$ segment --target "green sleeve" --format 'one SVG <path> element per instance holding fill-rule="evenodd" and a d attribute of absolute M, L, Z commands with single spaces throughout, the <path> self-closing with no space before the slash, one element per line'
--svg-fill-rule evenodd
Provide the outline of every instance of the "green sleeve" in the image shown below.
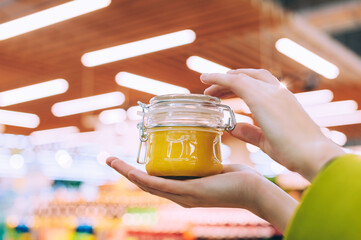
<path fill-rule="evenodd" d="M 328 164 L 314 180 L 311 185 L 305 192 L 301 202 L 287 229 L 285 236 L 285 240 L 352 240 L 361 239 L 361 156 L 351 154 L 347 154 L 336 158 Z"/>

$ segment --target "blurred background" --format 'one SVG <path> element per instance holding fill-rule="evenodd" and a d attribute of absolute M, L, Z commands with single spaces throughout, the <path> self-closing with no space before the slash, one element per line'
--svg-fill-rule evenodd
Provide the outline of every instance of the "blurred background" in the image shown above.
<path fill-rule="evenodd" d="M 0 0 L 0 239 L 105 239 L 279 239 L 283 237 L 270 224 L 242 209 L 184 209 L 166 200 L 144 193 L 104 164 L 107 156 L 116 156 L 139 168 L 145 167 L 135 163 L 139 142 L 139 134 L 136 125 L 139 121 L 137 101 L 148 103 L 151 97 L 167 93 L 202 93 L 206 87 L 198 80 L 201 72 L 222 72 L 237 68 L 265 68 L 272 72 L 297 98 L 327 136 L 350 152 L 361 153 L 361 0 L 182 0 L 154 0 L 150 1 L 130 0 Z M 291 172 L 275 162 L 256 147 L 239 141 L 224 133 L 222 139 L 222 154 L 224 163 L 247 163 L 298 199 L 309 183 L 299 175 Z M 240 98 L 222 99 L 237 113 L 237 121 L 255 124 L 247 106 Z"/>

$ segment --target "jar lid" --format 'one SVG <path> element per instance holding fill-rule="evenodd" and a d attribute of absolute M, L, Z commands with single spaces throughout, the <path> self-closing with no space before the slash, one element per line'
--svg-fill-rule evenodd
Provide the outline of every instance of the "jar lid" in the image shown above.
<path fill-rule="evenodd" d="M 216 97 L 211 96 L 207 95 L 199 94 L 168 94 L 164 95 L 161 95 L 153 97 L 150 101 L 150 105 L 156 104 L 159 103 L 166 101 L 175 101 L 180 102 L 178 101 L 197 102 L 205 102 L 214 103 L 218 103 L 222 102 Z"/>
<path fill-rule="evenodd" d="M 220 104 L 221 101 L 216 97 L 199 94 L 168 94 L 157 96 L 152 98 L 149 105 L 139 103 L 143 110 L 143 123 L 144 129 L 156 127 L 177 126 L 193 126 L 215 128 L 222 130 L 231 130 L 234 128 L 235 120 L 233 111 L 226 105 Z M 227 112 L 229 118 L 225 120 L 224 112 Z"/>

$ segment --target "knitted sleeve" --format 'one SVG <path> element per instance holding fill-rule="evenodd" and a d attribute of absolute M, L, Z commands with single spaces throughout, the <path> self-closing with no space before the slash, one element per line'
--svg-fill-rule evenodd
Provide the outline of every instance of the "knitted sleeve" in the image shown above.
<path fill-rule="evenodd" d="M 304 193 L 302 200 L 291 221 L 288 226 L 284 240 L 310 240 L 314 239 L 321 240 L 352 240 L 361 239 L 361 156 L 351 154 L 347 154 L 336 158 L 329 163 L 316 177 L 309 188 Z"/>

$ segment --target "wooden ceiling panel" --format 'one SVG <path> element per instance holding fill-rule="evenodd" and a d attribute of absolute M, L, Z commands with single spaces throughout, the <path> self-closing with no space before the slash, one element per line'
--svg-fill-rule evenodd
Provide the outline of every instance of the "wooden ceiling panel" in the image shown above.
<path fill-rule="evenodd" d="M 0 16 L 0 23 L 1 23 L 18 18 L 31 14 L 35 12 L 47 9 L 64 3 L 69 2 L 69 0 L 54 0 L 50 1 L 46 0 L 4 0 L 0 2 L 0 9 L 1 7 Z"/>
<path fill-rule="evenodd" d="M 100 111 L 61 118 L 54 117 L 50 111 L 51 106 L 57 102 L 114 91 L 122 91 L 126 96 L 126 102 L 121 106 L 127 108 L 136 104 L 138 100 L 147 103 L 153 95 L 118 86 L 115 81 L 115 75 L 121 71 L 126 71 L 188 88 L 191 92 L 202 93 L 206 87 L 199 80 L 200 74 L 187 68 L 186 60 L 189 56 L 197 55 L 231 68 L 267 68 L 280 78 L 290 82 L 290 90 L 294 92 L 303 91 L 310 75 L 316 75 L 304 67 L 276 51 L 274 44 L 279 37 L 292 36 L 317 52 L 320 46 L 319 52 L 336 61 L 335 54 L 328 54 L 333 49 L 326 49 L 300 33 L 292 23 L 292 16 L 268 1 L 258 0 L 196 0 L 186 0 L 182 1 L 170 0 L 137 1 L 133 0 L 113 0 L 109 7 L 0 42 L 0 91 L 6 90 L 57 78 L 67 79 L 70 86 L 68 92 L 60 95 L 8 107 L 4 109 L 36 113 L 41 117 L 41 123 L 38 129 L 75 125 L 83 131 L 90 130 L 83 122 L 85 116 L 99 113 Z M 191 44 L 90 68 L 83 66 L 80 60 L 82 55 L 87 52 L 164 34 L 189 28 L 196 32 L 197 40 Z M 330 88 L 335 92 L 335 99 L 356 99 L 361 106 L 360 85 L 354 79 L 360 73 L 353 67 L 345 63 L 341 65 L 340 78 L 330 81 L 318 75 L 315 89 Z M 66 2 L 62 0 L 47 1 L 43 0 L 23 0 L 19 1 L 8 1 L 4 4 L 0 3 L 0 23 Z M 351 138 L 360 138 L 361 134 L 356 125 L 339 128 Z M 7 127 L 7 132 L 29 134 L 32 130 L 13 127 Z"/>

